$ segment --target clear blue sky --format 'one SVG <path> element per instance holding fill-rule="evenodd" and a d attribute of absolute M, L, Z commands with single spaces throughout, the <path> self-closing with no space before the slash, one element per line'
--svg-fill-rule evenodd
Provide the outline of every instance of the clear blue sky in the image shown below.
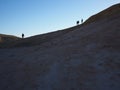
<path fill-rule="evenodd" d="M 59 30 L 70 27 L 75 25 L 77 20 L 81 20 L 82 17 L 85 20 L 91 16 L 107 8 L 112 5 L 119 3 L 120 3 L 120 0 L 0 0 L 0 33 L 5 34 L 13 35 L 18 36 L 20 37 L 22 33 L 24 33 L 26 37 L 27 37 L 40 34 Z"/>

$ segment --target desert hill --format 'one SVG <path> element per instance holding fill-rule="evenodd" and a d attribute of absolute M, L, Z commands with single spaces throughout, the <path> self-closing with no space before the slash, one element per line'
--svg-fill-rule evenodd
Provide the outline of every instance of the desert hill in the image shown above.
<path fill-rule="evenodd" d="M 41 35 L 32 36 L 27 38 L 21 39 L 17 39 L 15 42 L 15 40 L 11 42 L 9 40 L 9 43 L 7 43 L 7 46 L 6 43 L 3 42 L 0 46 L 2 48 L 9 48 L 13 47 L 11 48 L 16 47 L 24 47 L 33 46 L 40 45 L 46 42 L 50 42 L 57 38 L 59 38 L 68 33 L 79 28 L 81 26 L 73 26 L 75 27 L 71 27 L 63 30 L 59 30 L 57 31 L 44 34 L 39 34 Z M 6 40 L 5 42 L 7 42 Z"/>
<path fill-rule="evenodd" d="M 26 46 L 24 47 L 29 46 L 33 46 L 42 44 L 46 42 L 50 42 L 57 38 L 59 39 L 60 38 L 65 35 L 74 30 L 74 31 L 82 27 L 83 26 L 84 26 L 91 23 L 97 22 L 103 20 L 111 20 L 115 18 L 119 18 L 120 12 L 120 4 L 115 4 L 117 5 L 112 5 L 114 6 L 107 8 L 109 9 L 104 10 L 97 14 L 92 16 L 81 25 L 76 26 L 62 30 L 60 30 L 58 31 L 45 34 L 33 36 L 25 39 L 24 40 L 20 40 L 11 44 L 12 43 L 8 44 L 8 47 L 19 47 Z"/>
<path fill-rule="evenodd" d="M 0 43 L 4 43 L 8 42 L 15 41 L 21 38 L 14 36 L 10 35 L 0 34 Z"/>
<path fill-rule="evenodd" d="M 58 39 L 64 35 L 65 35 L 74 30 L 76 30 L 82 27 L 83 26 L 84 26 L 91 23 L 97 22 L 103 20 L 109 20 L 113 21 L 112 20 L 119 17 L 120 13 L 120 4 L 115 4 L 117 5 L 113 5 L 112 7 L 107 8 L 107 9 L 102 11 L 97 14 L 92 16 L 81 25 L 72 27 L 62 30 L 61 30 L 54 32 L 48 33 L 40 35 L 38 35 L 27 38 L 15 41 L 13 44 L 13 42 L 8 44 L 7 43 L 7 47 L 20 47 L 33 46 L 42 44 L 46 42 L 50 42 L 55 40 L 54 39 L 58 38 Z M 4 46 L 6 46 L 5 44 Z"/>
<path fill-rule="evenodd" d="M 0 48 L 6 48 L 7 47 L 14 42 L 17 42 L 15 41 L 20 40 L 20 38 L 15 36 L 11 35 L 0 34 Z"/>
<path fill-rule="evenodd" d="M 113 5 L 113 6 L 106 9 L 98 13 L 97 14 L 92 16 L 84 23 L 85 25 L 90 23 L 100 21 L 101 19 L 104 20 L 102 19 L 107 19 L 116 15 L 120 14 L 120 4 L 115 4 L 117 5 Z"/>
<path fill-rule="evenodd" d="M 81 25 L 73 27 L 61 31 L 52 32 L 47 34 L 39 35 L 23 39 L 18 40 L 13 43 L 9 43 L 7 47 L 17 47 L 15 48 L 1 48 L 0 51 L 0 90 L 119 90 L 120 88 L 120 32 L 120 4 L 117 4 L 93 16 Z M 113 10 L 110 13 L 109 10 Z M 105 16 L 108 14 L 109 16 Z"/>

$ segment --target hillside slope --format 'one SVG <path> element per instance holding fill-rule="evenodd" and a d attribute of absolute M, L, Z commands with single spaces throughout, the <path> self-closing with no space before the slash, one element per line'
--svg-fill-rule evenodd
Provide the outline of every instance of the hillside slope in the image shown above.
<path fill-rule="evenodd" d="M 0 34 L 0 43 L 4 43 L 14 41 L 20 39 L 19 37 L 14 36 L 10 35 Z"/>
<path fill-rule="evenodd" d="M 111 16 L 107 18 L 107 17 L 85 25 L 82 25 L 61 31 L 43 35 L 31 37 L 18 42 L 20 43 L 18 44 L 17 43 L 12 46 L 20 44 L 22 45 L 18 48 L 8 48 L 0 49 L 0 90 L 119 90 L 120 88 L 120 32 L 120 13 L 116 14 L 111 14 Z M 30 44 L 37 43 L 29 47 L 26 45 L 22 44 L 25 40 Z M 42 38 L 43 39 L 43 43 L 39 43 L 41 39 Z M 114 9 L 117 10 L 115 9 L 120 8 L 118 7 Z M 23 46 L 27 46 L 27 47 L 23 47 Z M 115 6 L 111 7 L 112 8 Z M 37 40 L 34 39 L 36 38 Z"/>
<path fill-rule="evenodd" d="M 85 25 L 91 23 L 99 21 L 102 19 L 102 20 L 105 19 L 112 17 L 115 15 L 120 14 L 120 2 L 119 4 L 113 5 L 113 6 L 106 9 L 92 16 L 84 23 Z"/>
<path fill-rule="evenodd" d="M 0 48 L 6 47 L 5 48 L 7 47 L 14 42 L 17 42 L 15 41 L 20 40 L 20 38 L 15 36 L 11 35 L 0 34 Z"/>
<path fill-rule="evenodd" d="M 45 34 L 33 36 L 25 39 L 19 40 L 18 41 L 13 43 L 13 42 L 7 45 L 7 47 L 22 47 L 33 46 L 42 44 L 46 42 L 50 42 L 57 38 L 59 39 L 62 36 L 69 33 L 70 32 L 74 30 L 76 30 L 82 27 L 83 26 L 84 26 L 91 23 L 97 22 L 103 20 L 110 20 L 108 21 L 112 20 L 111 21 L 115 18 L 117 18 L 117 14 L 119 17 L 120 11 L 120 4 L 115 4 L 117 5 L 113 5 L 113 6 L 108 8 L 105 10 L 104 10 L 97 14 L 92 16 L 81 25 L 76 26 L 62 30 L 60 30 L 58 31 Z M 6 46 L 5 44 L 4 46 Z"/>

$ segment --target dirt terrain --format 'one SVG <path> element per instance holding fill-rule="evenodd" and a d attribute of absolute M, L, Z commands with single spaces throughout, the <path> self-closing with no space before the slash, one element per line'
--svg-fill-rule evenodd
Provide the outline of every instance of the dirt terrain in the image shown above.
<path fill-rule="evenodd" d="M 0 51 L 0 90 L 119 90 L 120 88 L 120 4 L 117 4 L 91 17 L 85 22 L 83 24 L 58 31 L 40 35 L 38 35 L 23 39 L 20 39 L 10 42 L 6 45 L 2 43 Z"/>

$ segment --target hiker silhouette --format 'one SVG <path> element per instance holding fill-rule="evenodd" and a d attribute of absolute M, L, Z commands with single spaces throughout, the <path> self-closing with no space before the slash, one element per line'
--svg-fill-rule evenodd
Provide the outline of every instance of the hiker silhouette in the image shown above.
<path fill-rule="evenodd" d="M 81 25 L 83 23 L 83 19 L 81 19 Z"/>
<path fill-rule="evenodd" d="M 76 24 L 79 25 L 79 21 L 77 21 Z"/>
<path fill-rule="evenodd" d="M 24 38 L 24 34 L 22 32 L 22 38 Z"/>

